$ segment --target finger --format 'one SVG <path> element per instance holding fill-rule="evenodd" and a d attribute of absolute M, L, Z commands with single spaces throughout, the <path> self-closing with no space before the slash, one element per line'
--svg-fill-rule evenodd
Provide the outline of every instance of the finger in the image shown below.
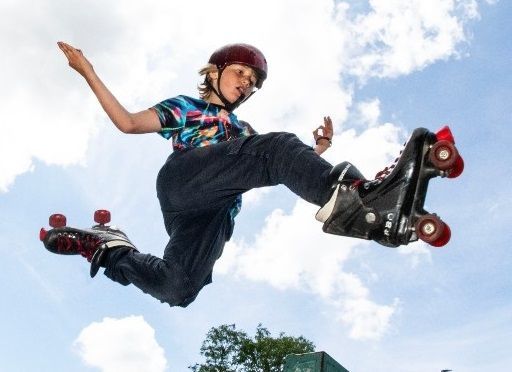
<path fill-rule="evenodd" d="M 333 126 L 331 121 L 327 121 L 325 125 L 325 132 L 328 132 L 331 136 L 333 132 Z"/>
<path fill-rule="evenodd" d="M 59 49 L 64 53 L 66 53 L 68 49 L 67 48 L 65 44 L 59 42 L 58 45 Z"/>
<path fill-rule="evenodd" d="M 61 48 L 61 50 L 65 56 L 69 61 L 70 58 L 70 52 L 66 49 Z"/>
<path fill-rule="evenodd" d="M 65 56 L 68 60 L 69 61 L 73 58 L 72 53 L 72 52 L 66 49 L 64 49 L 63 52 Z"/>
<path fill-rule="evenodd" d="M 61 50 L 65 51 L 69 51 L 73 49 L 70 45 L 63 42 L 59 42 L 58 45 Z"/>
<path fill-rule="evenodd" d="M 75 49 L 74 47 L 67 43 L 63 42 L 58 42 L 58 45 L 66 49 Z"/>
<path fill-rule="evenodd" d="M 72 53 L 72 51 L 68 45 L 64 43 L 58 43 L 58 45 L 61 50 L 65 55 L 68 59 L 69 59 Z"/>
<path fill-rule="evenodd" d="M 73 47 L 72 46 L 68 44 L 63 42 L 59 42 L 58 44 L 60 49 L 68 56 L 75 54 L 83 54 L 81 50 Z"/>

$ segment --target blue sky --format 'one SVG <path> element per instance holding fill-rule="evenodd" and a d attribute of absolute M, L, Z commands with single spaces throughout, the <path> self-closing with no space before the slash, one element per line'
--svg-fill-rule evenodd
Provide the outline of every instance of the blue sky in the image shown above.
<path fill-rule="evenodd" d="M 0 371 L 187 371 L 186 366 L 202 361 L 198 351 L 209 328 L 231 322 L 252 335 L 259 322 L 275 334 L 303 335 L 352 371 L 507 371 L 512 363 L 512 308 L 509 243 L 512 196 L 508 187 L 511 135 L 511 3 L 504 1 L 449 0 L 333 1 L 281 0 L 255 7 L 228 0 L 212 2 L 124 2 L 43 0 L 34 5 L 25 0 L 0 2 L 2 65 L 0 161 L 0 280 L 5 297 L 0 312 Z M 415 127 L 422 126 L 435 130 L 448 122 L 467 165 L 462 177 L 452 180 L 437 179 L 431 182 L 426 208 L 439 214 L 452 228 L 452 241 L 442 249 L 433 249 L 419 242 L 400 249 L 387 249 L 374 243 L 325 235 L 314 218 L 315 208 L 299 200 L 283 186 L 248 193 L 233 236 L 215 270 L 214 283 L 206 287 L 188 309 L 169 308 L 131 286 L 122 287 L 102 276 L 88 278 L 88 265 L 79 257 L 51 256 L 37 239 L 51 212 L 66 213 L 70 226 L 90 226 L 94 209 L 107 208 L 141 251 L 160 255 L 167 241 L 155 191 L 155 175 L 171 150 L 170 144 L 156 135 L 128 136 L 115 131 L 81 78 L 68 68 L 55 43 L 61 39 L 82 48 L 106 83 L 130 111 L 138 111 L 177 94 L 196 95 L 197 73 L 215 47 L 232 41 L 255 43 L 268 56 L 270 71 L 266 86 L 237 111 L 259 131 L 283 130 L 295 132 L 308 144 L 313 130 L 328 113 L 335 121 L 334 145 L 324 156 L 333 163 L 350 159 L 369 177 L 389 163 Z"/>

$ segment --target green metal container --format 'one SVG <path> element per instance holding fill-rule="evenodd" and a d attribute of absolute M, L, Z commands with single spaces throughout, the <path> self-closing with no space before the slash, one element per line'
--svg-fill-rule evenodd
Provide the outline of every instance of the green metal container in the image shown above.
<path fill-rule="evenodd" d="M 325 352 L 314 352 L 316 353 L 298 354 L 293 354 L 286 356 L 284 366 L 283 372 L 350 372 Z"/>

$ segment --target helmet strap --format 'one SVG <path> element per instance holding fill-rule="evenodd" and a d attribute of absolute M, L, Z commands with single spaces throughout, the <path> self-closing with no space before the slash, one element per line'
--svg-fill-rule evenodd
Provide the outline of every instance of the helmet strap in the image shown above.
<path fill-rule="evenodd" d="M 234 102 L 231 103 L 222 93 L 220 87 L 220 80 L 223 72 L 226 66 L 219 68 L 217 83 L 218 89 L 209 81 L 208 77 L 205 78 L 205 83 L 217 96 L 221 101 L 223 103 L 224 107 L 228 112 L 232 112 L 234 110 L 251 96 L 255 93 L 253 92 L 247 96 L 243 94 Z"/>

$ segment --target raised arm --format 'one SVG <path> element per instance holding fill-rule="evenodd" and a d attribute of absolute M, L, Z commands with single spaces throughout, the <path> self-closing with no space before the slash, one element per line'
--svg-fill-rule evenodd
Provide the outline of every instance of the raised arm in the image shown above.
<path fill-rule="evenodd" d="M 313 136 L 315 141 L 315 145 L 314 149 L 317 154 L 320 155 L 328 149 L 332 144 L 333 130 L 332 119 L 328 116 L 324 118 L 324 125 L 320 126 L 313 131 Z"/>
<path fill-rule="evenodd" d="M 77 49 L 66 43 L 58 41 L 58 45 L 68 60 L 69 66 L 83 76 L 97 98 L 104 110 L 115 125 L 119 130 L 125 133 L 146 133 L 157 132 L 161 130 L 160 122 L 156 112 L 150 109 L 135 113 L 131 113 L 126 110 L 109 90 L 97 75 L 92 65 L 83 54 L 81 50 Z"/>

